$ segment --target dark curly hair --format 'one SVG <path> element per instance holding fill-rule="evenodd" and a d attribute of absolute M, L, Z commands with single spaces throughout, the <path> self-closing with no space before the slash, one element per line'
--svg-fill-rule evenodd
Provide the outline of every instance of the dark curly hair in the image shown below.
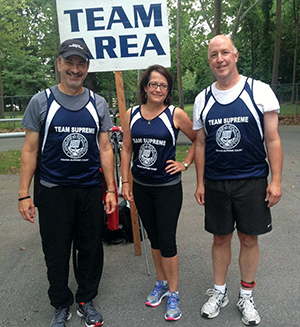
<path fill-rule="evenodd" d="M 147 95 L 145 91 L 145 87 L 148 85 L 151 73 L 154 71 L 158 72 L 166 78 L 168 85 L 168 92 L 167 96 L 164 101 L 165 106 L 166 105 L 170 105 L 172 101 L 173 76 L 172 78 L 172 76 L 167 69 L 160 65 L 153 65 L 148 67 L 146 71 L 144 73 L 141 79 L 139 89 L 140 87 L 139 98 L 140 104 L 146 104 L 147 102 Z"/>

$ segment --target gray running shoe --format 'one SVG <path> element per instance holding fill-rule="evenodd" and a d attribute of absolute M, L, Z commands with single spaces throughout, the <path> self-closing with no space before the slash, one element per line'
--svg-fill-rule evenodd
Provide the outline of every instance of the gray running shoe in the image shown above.
<path fill-rule="evenodd" d="M 78 316 L 85 319 L 85 323 L 86 327 L 91 327 L 102 326 L 104 322 L 100 313 L 96 310 L 92 301 L 88 301 L 90 302 L 82 302 L 78 304 L 78 307 L 77 312 Z"/>
<path fill-rule="evenodd" d="M 259 324 L 261 320 L 257 310 L 252 296 L 246 295 L 242 296 L 240 296 L 237 305 L 238 309 L 241 311 L 242 315 L 242 321 L 245 325 L 250 326 L 255 326 Z"/>
<path fill-rule="evenodd" d="M 168 299 L 165 316 L 165 320 L 171 321 L 175 321 L 180 319 L 182 314 L 181 311 L 181 305 L 179 297 L 179 294 L 175 293 L 176 292 L 171 292 L 168 297 Z"/>
<path fill-rule="evenodd" d="M 154 289 L 153 290 L 149 295 L 146 300 L 145 304 L 152 307 L 155 307 L 159 305 L 164 297 L 168 295 L 169 291 L 169 287 L 168 284 L 164 286 L 162 281 L 158 280 L 155 285 Z"/>
<path fill-rule="evenodd" d="M 202 306 L 201 311 L 201 316 L 208 319 L 217 317 L 219 315 L 220 309 L 221 308 L 225 307 L 228 303 L 229 301 L 226 288 L 225 294 L 215 289 L 208 289 L 206 293 L 209 297 L 208 301 Z"/>
<path fill-rule="evenodd" d="M 56 309 L 55 314 L 55 316 L 51 324 L 51 327 L 67 327 L 66 322 L 70 320 L 72 315 L 70 311 L 70 307 L 65 307 L 67 308 L 60 308 Z"/>

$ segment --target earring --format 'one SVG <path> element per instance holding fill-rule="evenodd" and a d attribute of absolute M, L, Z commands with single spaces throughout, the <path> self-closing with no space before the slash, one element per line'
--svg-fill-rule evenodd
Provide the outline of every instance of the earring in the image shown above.
<path fill-rule="evenodd" d="M 145 91 L 144 98 L 147 99 L 147 93 Z"/>

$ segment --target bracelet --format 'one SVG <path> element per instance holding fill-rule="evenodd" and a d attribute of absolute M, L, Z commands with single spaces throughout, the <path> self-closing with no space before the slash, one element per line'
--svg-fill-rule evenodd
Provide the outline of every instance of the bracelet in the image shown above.
<path fill-rule="evenodd" d="M 122 184 L 129 183 L 129 181 L 123 181 Z"/>
<path fill-rule="evenodd" d="M 184 161 L 182 162 L 185 169 L 186 171 L 188 169 L 189 165 Z"/>
<path fill-rule="evenodd" d="M 18 201 L 20 201 L 31 198 L 31 196 L 29 195 L 18 199 Z"/>
<path fill-rule="evenodd" d="M 111 193 L 116 194 L 116 191 L 114 190 L 106 190 L 106 193 Z"/>

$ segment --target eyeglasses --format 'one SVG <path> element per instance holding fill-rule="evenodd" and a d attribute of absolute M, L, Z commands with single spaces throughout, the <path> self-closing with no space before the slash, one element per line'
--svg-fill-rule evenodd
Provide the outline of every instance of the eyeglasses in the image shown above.
<path fill-rule="evenodd" d="M 166 84 L 158 84 L 155 82 L 149 82 L 148 85 L 148 87 L 154 90 L 158 88 L 159 86 L 162 91 L 166 91 L 168 89 L 168 85 Z"/>

